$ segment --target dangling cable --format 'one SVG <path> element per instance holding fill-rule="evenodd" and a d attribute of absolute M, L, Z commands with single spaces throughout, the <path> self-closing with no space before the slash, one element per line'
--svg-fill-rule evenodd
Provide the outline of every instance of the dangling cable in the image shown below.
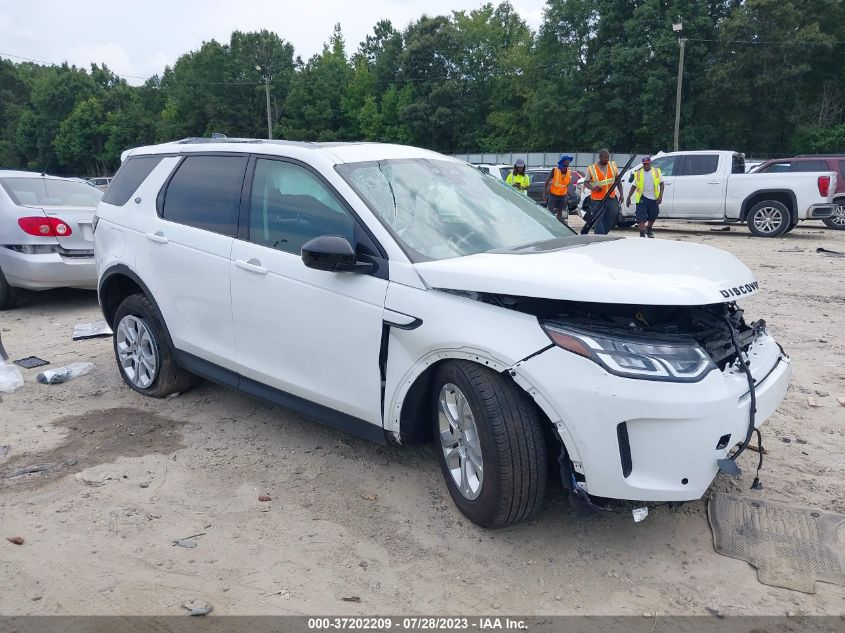
<path fill-rule="evenodd" d="M 743 356 L 741 345 L 737 337 L 735 328 L 728 315 L 724 317 L 729 329 L 731 338 L 737 355 L 737 361 L 745 373 L 749 389 L 750 400 L 749 417 L 749 424 L 746 437 L 738 450 L 730 459 L 735 462 L 740 455 L 745 451 L 756 429 L 760 439 L 759 431 L 755 427 L 756 401 L 756 392 L 754 380 L 750 370 L 749 363 Z M 760 447 L 760 459 L 758 467 L 758 474 L 753 485 L 761 486 L 759 479 L 759 470 L 762 465 L 762 444 Z"/>
<path fill-rule="evenodd" d="M 762 435 L 758 427 L 755 431 L 757 436 L 758 444 L 759 455 L 758 464 L 756 472 L 755 477 L 751 486 L 751 489 L 757 490 L 761 490 L 763 487 L 760 481 L 759 477 L 760 471 L 762 467 L 764 450 L 762 443 Z"/>

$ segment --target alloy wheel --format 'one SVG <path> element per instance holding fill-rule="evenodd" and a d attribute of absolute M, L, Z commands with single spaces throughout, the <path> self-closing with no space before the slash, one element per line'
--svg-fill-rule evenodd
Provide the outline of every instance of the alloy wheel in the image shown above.
<path fill-rule="evenodd" d="M 777 232 L 784 223 L 784 219 L 782 211 L 776 208 L 767 206 L 757 210 L 754 215 L 753 222 L 756 229 L 762 233 L 770 234 Z"/>
<path fill-rule="evenodd" d="M 116 332 L 118 357 L 121 368 L 129 381 L 135 386 L 141 389 L 146 389 L 151 386 L 157 376 L 159 364 L 157 346 L 154 338 L 148 326 L 141 318 L 131 315 L 126 315 L 120 322 Z"/>
<path fill-rule="evenodd" d="M 835 207 L 834 213 L 830 219 L 831 223 L 838 227 L 845 228 L 845 204 L 840 204 Z"/>
<path fill-rule="evenodd" d="M 451 383 L 445 383 L 438 396 L 438 423 L 441 446 L 447 467 L 461 495 L 469 500 L 477 499 L 481 492 L 483 480 L 483 463 L 481 447 L 476 421 L 467 398 L 457 386 Z"/>

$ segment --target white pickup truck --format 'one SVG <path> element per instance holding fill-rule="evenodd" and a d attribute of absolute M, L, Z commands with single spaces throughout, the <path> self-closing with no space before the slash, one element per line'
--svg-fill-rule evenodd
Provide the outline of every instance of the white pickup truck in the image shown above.
<path fill-rule="evenodd" d="M 835 209 L 833 202 L 837 176 L 835 172 L 805 173 L 745 173 L 745 162 L 742 154 L 730 151 L 683 151 L 656 154 L 651 164 L 661 170 L 666 185 L 660 212 L 660 219 L 707 220 L 746 223 L 754 235 L 764 237 L 776 237 L 793 229 L 799 221 L 832 217 Z M 620 223 L 628 223 L 634 218 L 635 208 L 633 202 L 629 208 L 621 204 Z M 626 175 L 623 180 L 630 182 L 630 177 Z"/>

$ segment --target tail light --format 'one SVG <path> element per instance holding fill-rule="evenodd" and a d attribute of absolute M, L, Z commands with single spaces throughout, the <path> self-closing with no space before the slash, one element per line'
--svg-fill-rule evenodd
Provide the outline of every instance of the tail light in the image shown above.
<path fill-rule="evenodd" d="M 819 194 L 823 197 L 827 197 L 829 195 L 830 185 L 831 176 L 819 176 L 817 181 Z"/>
<path fill-rule="evenodd" d="M 28 234 L 38 237 L 69 237 L 72 233 L 72 229 L 68 224 L 58 218 L 48 217 L 24 217 L 18 219 L 18 223 L 21 229 Z"/>

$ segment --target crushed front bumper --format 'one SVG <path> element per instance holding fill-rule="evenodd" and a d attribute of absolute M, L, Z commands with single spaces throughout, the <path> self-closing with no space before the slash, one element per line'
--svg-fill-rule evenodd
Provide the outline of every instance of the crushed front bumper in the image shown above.
<path fill-rule="evenodd" d="M 717 460 L 726 457 L 730 450 L 745 439 L 749 423 L 750 396 L 745 374 L 736 367 L 712 371 L 699 383 L 658 382 L 617 377 L 608 373 L 594 363 L 554 347 L 513 367 L 514 379 L 533 395 L 558 428 L 576 471 L 584 476 L 586 490 L 590 495 L 614 499 L 645 501 L 684 501 L 698 499 L 703 495 L 718 471 Z M 786 392 L 791 376 L 790 360 L 768 334 L 761 334 L 747 351 L 756 385 L 757 412 L 754 423 L 758 427 L 773 414 Z"/>

